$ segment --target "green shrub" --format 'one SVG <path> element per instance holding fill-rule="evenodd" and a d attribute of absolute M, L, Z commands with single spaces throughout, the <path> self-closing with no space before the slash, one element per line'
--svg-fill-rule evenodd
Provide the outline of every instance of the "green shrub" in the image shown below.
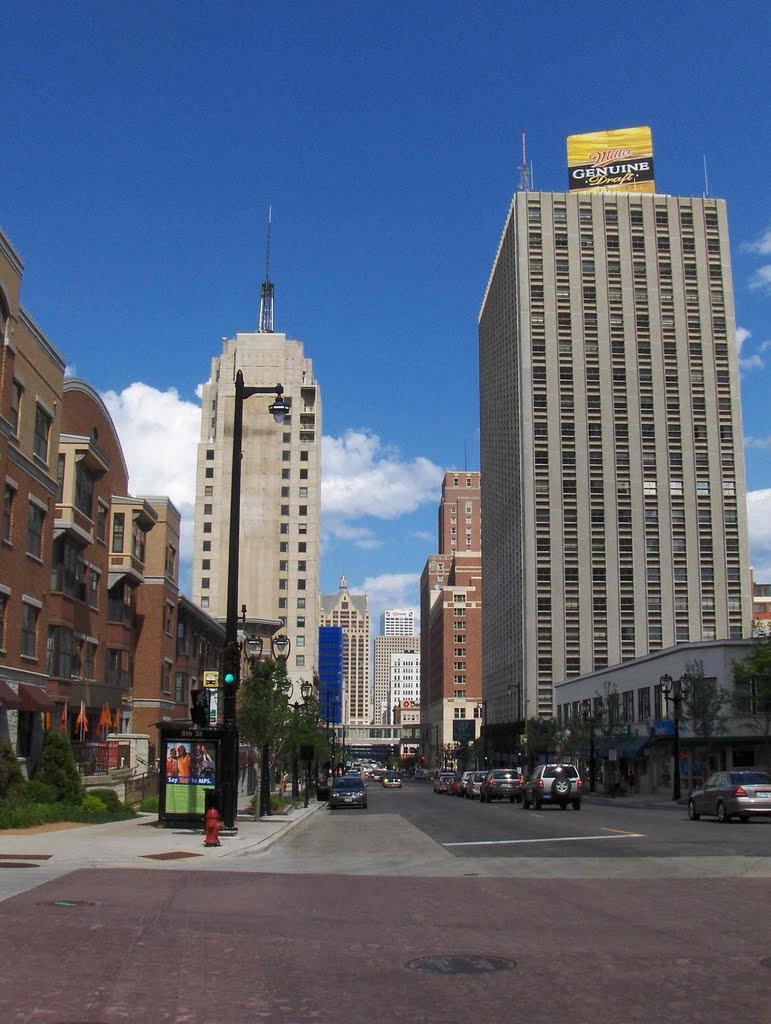
<path fill-rule="evenodd" d="M 27 784 L 23 797 L 28 803 L 45 804 L 53 804 L 59 801 L 59 794 L 57 788 L 53 785 L 38 778 L 36 778 Z"/>
<path fill-rule="evenodd" d="M 7 801 L 0 801 L 0 829 L 22 829 L 44 824 L 49 820 L 48 815 L 49 807 L 45 805 Z"/>
<path fill-rule="evenodd" d="M 159 797 L 158 794 L 147 796 L 139 803 L 139 810 L 144 812 L 157 813 L 159 810 Z"/>
<path fill-rule="evenodd" d="M 41 763 L 34 779 L 52 785 L 57 791 L 59 801 L 66 804 L 81 805 L 84 793 L 84 789 L 68 738 L 64 734 L 51 730 L 46 735 L 43 747 Z"/>
<path fill-rule="evenodd" d="M 83 797 L 82 806 L 84 812 L 89 815 L 97 815 L 104 814 L 108 809 L 105 803 L 99 797 L 89 794 Z"/>
<path fill-rule="evenodd" d="M 26 786 L 26 782 L 17 758 L 9 742 L 5 742 L 0 745 L 0 799 L 19 795 Z"/>
<path fill-rule="evenodd" d="M 97 797 L 105 806 L 108 811 L 119 811 L 123 806 L 116 792 L 109 788 L 96 788 L 89 789 L 87 795 Z"/>

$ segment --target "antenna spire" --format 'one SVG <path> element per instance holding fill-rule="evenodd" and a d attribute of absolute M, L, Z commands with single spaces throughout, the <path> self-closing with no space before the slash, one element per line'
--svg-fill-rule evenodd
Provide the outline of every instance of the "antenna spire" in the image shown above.
<path fill-rule="evenodd" d="M 267 226 L 265 279 L 261 287 L 260 309 L 258 329 L 258 333 L 274 333 L 274 288 L 269 275 L 272 216 L 272 205 L 269 209 L 269 214 Z"/>
<path fill-rule="evenodd" d="M 530 190 L 530 174 L 527 162 L 526 153 L 526 134 L 524 130 L 521 132 L 522 154 L 522 162 L 520 166 L 520 177 L 518 191 L 526 192 Z"/>

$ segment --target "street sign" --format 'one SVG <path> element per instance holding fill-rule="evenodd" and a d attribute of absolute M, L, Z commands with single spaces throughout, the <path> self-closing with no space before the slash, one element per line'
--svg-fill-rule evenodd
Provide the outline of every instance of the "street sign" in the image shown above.
<path fill-rule="evenodd" d="M 203 675 L 203 687 L 209 689 L 217 689 L 219 685 L 219 671 L 206 671 Z"/>

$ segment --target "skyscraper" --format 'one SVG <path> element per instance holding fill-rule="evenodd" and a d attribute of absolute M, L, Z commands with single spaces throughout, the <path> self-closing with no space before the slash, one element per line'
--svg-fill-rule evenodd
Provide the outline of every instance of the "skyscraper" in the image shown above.
<path fill-rule="evenodd" d="M 324 627 L 340 627 L 343 632 L 343 677 L 344 711 L 343 723 L 347 726 L 366 726 L 370 724 L 370 618 L 367 595 L 354 595 L 349 592 L 346 578 L 341 576 L 339 591 L 333 595 L 320 595 L 320 625 Z"/>
<path fill-rule="evenodd" d="M 393 724 L 394 690 L 393 680 L 394 657 L 403 655 L 417 657 L 419 666 L 420 637 L 409 634 L 397 635 L 393 633 L 374 637 L 374 678 L 371 721 L 374 726 Z"/>
<path fill-rule="evenodd" d="M 514 195 L 482 305 L 479 322 L 482 475 L 484 480 L 483 557 L 484 580 L 483 681 L 491 723 L 552 714 L 553 684 L 686 641 L 749 636 L 751 610 L 740 399 L 726 207 L 723 200 L 612 192 L 550 194 L 521 191 Z"/>
<path fill-rule="evenodd" d="M 243 403 L 243 425 L 238 608 L 246 606 L 248 618 L 281 619 L 292 644 L 287 667 L 292 682 L 312 681 L 318 664 L 318 632 L 321 394 L 310 359 L 304 356 L 302 343 L 275 332 L 255 332 L 224 339 L 222 354 L 212 360 L 210 379 L 203 387 L 201 436 L 198 448 L 192 584 L 193 599 L 216 618 L 226 618 L 232 446 L 236 371 L 242 370 L 246 387 L 281 384 L 292 411 L 279 426 L 268 413 L 269 399 L 254 395 Z"/>
<path fill-rule="evenodd" d="M 381 636 L 414 636 L 414 611 L 411 609 L 386 609 L 381 616 Z"/>

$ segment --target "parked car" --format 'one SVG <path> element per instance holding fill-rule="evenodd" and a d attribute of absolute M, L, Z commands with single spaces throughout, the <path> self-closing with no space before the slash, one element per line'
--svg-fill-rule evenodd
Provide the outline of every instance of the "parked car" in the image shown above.
<path fill-rule="evenodd" d="M 489 770 L 481 784 L 480 795 L 480 802 L 490 802 L 497 799 L 508 799 L 512 803 L 521 800 L 522 788 L 522 779 L 516 769 L 510 768 Z"/>
<path fill-rule="evenodd" d="M 473 773 L 471 778 L 467 784 L 466 789 L 464 794 L 466 798 L 475 799 L 480 797 L 482 783 L 486 777 L 487 772 L 483 771 L 478 771 Z"/>
<path fill-rule="evenodd" d="M 691 820 L 698 820 L 702 814 L 716 816 L 720 822 L 728 823 L 736 815 L 743 822 L 749 821 L 752 816 L 771 816 L 771 774 L 765 771 L 749 770 L 732 770 L 718 772 L 711 775 L 702 786 L 694 789 L 689 796 L 688 805 L 688 815 Z"/>
<path fill-rule="evenodd" d="M 452 776 L 448 791 L 450 795 L 459 795 L 459 790 L 462 777 L 462 773 L 456 771 Z"/>
<path fill-rule="evenodd" d="M 367 808 L 367 791 L 362 778 L 358 775 L 346 775 L 334 780 L 329 796 L 328 804 L 330 808 L 353 807 Z"/>
<path fill-rule="evenodd" d="M 469 785 L 474 772 L 468 770 L 461 773 L 461 775 L 456 795 L 460 797 L 465 797 L 468 785 Z"/>
<path fill-rule="evenodd" d="M 543 803 L 558 804 L 563 811 L 570 802 L 574 810 L 580 810 L 583 784 L 577 769 L 572 764 L 550 764 L 546 765 L 538 765 L 529 779 L 525 782 L 522 792 L 522 803 L 524 810 L 533 805 L 538 811 Z"/>
<path fill-rule="evenodd" d="M 402 780 L 400 775 L 395 771 L 387 771 L 382 773 L 381 781 L 383 786 L 387 788 L 402 788 Z"/>
<path fill-rule="evenodd" d="M 435 793 L 448 793 L 451 782 L 454 777 L 454 773 L 450 772 L 441 772 L 434 778 L 433 789 Z"/>

